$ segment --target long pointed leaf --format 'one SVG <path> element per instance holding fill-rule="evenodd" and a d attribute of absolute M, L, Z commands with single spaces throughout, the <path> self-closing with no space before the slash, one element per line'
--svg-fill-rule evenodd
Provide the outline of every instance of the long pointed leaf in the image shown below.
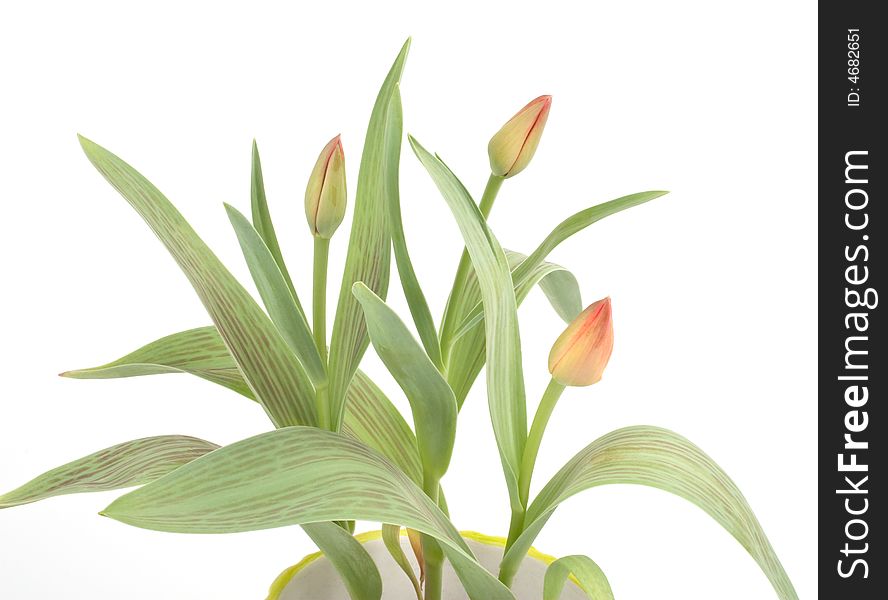
<path fill-rule="evenodd" d="M 81 379 L 100 379 L 183 372 L 192 374 L 232 389 L 253 400 L 252 392 L 248 388 L 215 327 L 210 326 L 176 333 L 151 343 L 105 366 L 64 372 L 63 376 Z M 422 484 L 422 468 L 414 435 L 406 421 L 387 397 L 362 371 L 358 369 L 347 392 L 347 406 L 342 431 L 375 449 L 394 462 L 418 484 Z"/>
<path fill-rule="evenodd" d="M 347 589 L 351 600 L 380 600 L 382 593 L 382 581 L 378 569 L 370 556 L 361 544 L 349 533 L 337 525 L 329 522 L 302 524 L 303 530 L 307 533 L 336 569 Z"/>
<path fill-rule="evenodd" d="M 424 149 L 414 138 L 410 137 L 411 146 L 451 208 L 463 237 L 477 276 L 486 313 L 485 326 L 487 345 L 487 385 L 490 413 L 511 500 L 514 506 L 520 502 L 518 497 L 517 478 L 527 435 L 526 406 L 517 315 L 517 306 L 509 266 L 503 250 L 489 229 L 478 207 L 462 184 L 444 163 Z"/>
<path fill-rule="evenodd" d="M 456 529 L 415 483 L 381 455 L 363 445 L 340 434 L 308 427 L 288 427 L 262 434 L 220 449 L 114 501 L 102 514 L 128 524 L 148 529 L 185 533 L 227 533 L 258 530 L 289 525 L 353 519 L 402 524 L 437 538 L 473 600 L 503 599 L 514 600 L 512 594 L 477 562 Z"/>
<path fill-rule="evenodd" d="M 265 306 L 271 319 L 316 386 L 326 380 L 326 373 L 312 336 L 312 332 L 277 263 L 262 238 L 245 217 L 232 206 L 225 204 L 225 208 L 237 236 L 249 269 Z"/>
<path fill-rule="evenodd" d="M 218 448 L 215 444 L 187 436 L 170 435 L 145 438 L 118 444 L 76 460 L 47 472 L 18 488 L 0 496 L 0 509 L 34 502 L 56 496 L 79 493 L 106 491 L 146 484 Z"/>
<path fill-rule="evenodd" d="M 208 326 L 175 333 L 152 342 L 112 362 L 100 366 L 63 372 L 60 376 L 77 379 L 110 379 L 172 373 L 188 373 L 226 387 L 252 399 L 253 395 L 215 327 Z"/>
<path fill-rule="evenodd" d="M 248 384 L 276 427 L 299 424 L 317 425 L 313 388 L 303 368 L 281 337 L 267 316 L 163 194 L 132 167 L 110 152 L 86 138 L 80 137 L 81 146 L 92 163 L 142 217 L 166 247 L 188 278 L 215 324 Z"/>
<path fill-rule="evenodd" d="M 354 215 L 330 345 L 329 377 L 330 385 L 329 398 L 333 429 L 337 431 L 343 419 L 347 388 L 369 343 L 361 309 L 351 291 L 355 282 L 362 281 L 379 296 L 385 299 L 388 287 L 391 255 L 391 236 L 387 208 L 390 196 L 397 193 L 401 136 L 392 135 L 392 128 L 400 129 L 400 123 L 390 119 L 390 102 L 400 80 L 410 43 L 409 39 L 402 48 L 380 89 L 371 116 L 365 140 L 358 180 Z"/>
<path fill-rule="evenodd" d="M 416 275 L 409 254 L 402 222 L 399 193 L 392 193 L 389 197 L 389 213 L 391 225 L 392 244 L 400 279 L 406 300 L 424 348 L 429 357 L 440 371 L 443 367 L 439 343 L 433 318 L 427 302 Z M 392 124 L 391 134 L 400 140 L 402 133 L 401 121 L 402 121 L 400 94 L 397 87 L 391 101 L 389 117 Z"/>
<path fill-rule="evenodd" d="M 677 495 L 695 504 L 710 515 L 741 543 L 763 570 L 782 600 L 798 600 L 795 590 L 754 514 L 737 486 L 714 461 L 689 441 L 673 432 L 655 427 L 637 426 L 617 430 L 598 439 L 576 455 L 553 477 L 531 504 L 526 514 L 525 530 L 504 558 L 504 562 L 514 564 L 521 561 L 545 523 L 561 502 L 582 491 L 596 486 L 612 484 L 637 484 L 657 488 Z"/>
<path fill-rule="evenodd" d="M 651 191 L 633 194 L 594 206 L 576 213 L 558 225 L 533 252 L 513 270 L 516 292 L 522 300 L 533 286 L 529 282 L 548 254 L 568 238 L 603 218 L 663 196 L 669 192 L 663 191 Z M 478 302 L 464 319 L 459 329 L 462 331 L 479 323 L 483 317 L 483 305 Z"/>
<path fill-rule="evenodd" d="M 591 559 L 582 555 L 573 555 L 559 558 L 547 567 L 544 581 L 543 600 L 558 600 L 569 577 L 573 576 L 590 600 L 614 600 L 613 592 L 605 575 L 598 565 Z"/>
<path fill-rule="evenodd" d="M 354 285 L 354 293 L 363 308 L 371 340 L 378 354 L 409 400 L 413 414 L 417 441 L 425 477 L 436 482 L 445 474 L 451 458 L 456 430 L 457 405 L 452 391 L 436 367 L 396 314 L 377 296 L 361 282 Z"/>
<path fill-rule="evenodd" d="M 297 307 L 303 318 L 306 317 L 282 255 L 275 230 L 267 204 L 262 168 L 257 143 L 253 139 L 252 150 L 251 181 L 251 213 L 253 225 L 267 246 L 280 270 L 292 295 Z"/>

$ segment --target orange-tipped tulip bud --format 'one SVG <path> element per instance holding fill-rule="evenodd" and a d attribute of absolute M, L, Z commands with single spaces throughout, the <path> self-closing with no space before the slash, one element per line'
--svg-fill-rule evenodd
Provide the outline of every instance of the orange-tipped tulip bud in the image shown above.
<path fill-rule="evenodd" d="M 533 157 L 544 129 L 551 106 L 552 96 L 544 95 L 530 102 L 505 124 L 491 139 L 488 146 L 488 151 L 492 174 L 506 178 L 516 175 L 525 168 Z"/>
<path fill-rule="evenodd" d="M 344 218 L 347 202 L 344 157 L 340 136 L 336 135 L 324 148 L 319 156 L 309 179 L 305 195 L 305 208 L 306 216 L 312 235 L 319 238 L 330 239 Z"/>
<path fill-rule="evenodd" d="M 549 370 L 555 380 L 566 386 L 587 386 L 598 382 L 601 378 L 612 352 L 614 339 L 610 298 L 605 298 L 594 303 L 584 310 L 565 330 L 556 341 L 549 355 Z"/>

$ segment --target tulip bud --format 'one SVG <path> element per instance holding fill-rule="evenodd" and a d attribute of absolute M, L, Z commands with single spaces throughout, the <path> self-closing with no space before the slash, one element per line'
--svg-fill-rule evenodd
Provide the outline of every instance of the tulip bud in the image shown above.
<path fill-rule="evenodd" d="M 610 298 L 605 298 L 590 305 L 569 325 L 556 341 L 549 354 L 549 370 L 555 380 L 566 386 L 588 386 L 600 380 L 611 355 L 614 339 Z"/>
<path fill-rule="evenodd" d="M 306 217 L 313 236 L 325 239 L 330 239 L 344 218 L 347 203 L 344 157 L 340 136 L 336 135 L 324 148 L 320 154 L 310 176 L 305 195 L 305 207 Z"/>
<path fill-rule="evenodd" d="M 492 174 L 506 178 L 516 175 L 525 168 L 533 157 L 544 129 L 552 102 L 552 96 L 544 95 L 530 102 L 500 129 L 491 139 L 488 146 L 488 151 Z"/>

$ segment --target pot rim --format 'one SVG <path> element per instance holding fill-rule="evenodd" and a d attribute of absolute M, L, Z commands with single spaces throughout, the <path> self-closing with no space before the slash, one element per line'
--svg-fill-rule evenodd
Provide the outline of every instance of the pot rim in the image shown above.
<path fill-rule="evenodd" d="M 266 600 L 278 600 L 280 595 L 289 583 L 302 569 L 323 556 L 323 551 L 317 551 L 304 557 L 297 563 L 287 568 L 278 575 L 271 585 Z M 459 532 L 462 537 L 485 545 L 492 546 L 505 547 L 506 539 L 499 536 L 491 536 L 471 530 L 463 530 Z M 381 530 L 372 530 L 353 535 L 355 539 L 362 544 L 381 539 L 382 535 Z M 549 565 L 555 561 L 556 557 L 540 552 L 532 546 L 528 551 L 527 556 Z M 407 535 L 406 530 L 402 528 L 399 534 L 403 537 Z"/>

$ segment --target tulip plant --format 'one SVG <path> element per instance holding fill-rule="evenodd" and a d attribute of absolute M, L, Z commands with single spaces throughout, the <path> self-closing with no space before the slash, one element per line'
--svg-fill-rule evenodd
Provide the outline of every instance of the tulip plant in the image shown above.
<path fill-rule="evenodd" d="M 436 326 L 411 261 L 402 224 L 398 181 L 403 133 L 399 86 L 409 43 L 400 51 L 379 92 L 369 122 L 354 201 L 354 217 L 330 335 L 326 327 L 328 245 L 345 215 L 347 198 L 343 146 L 338 135 L 323 148 L 307 182 L 304 211 L 315 246 L 311 320 L 306 313 L 282 255 L 266 199 L 258 149 L 252 146 L 251 220 L 230 205 L 225 207 L 265 310 L 239 283 L 163 194 L 131 166 L 95 142 L 79 138 L 87 158 L 147 223 L 187 276 L 213 324 L 163 337 L 103 366 L 62 373 L 69 378 L 99 379 L 185 372 L 226 387 L 256 402 L 267 414 L 275 429 L 224 447 L 192 437 L 165 435 L 121 443 L 57 468 L 0 497 L 0 509 L 66 494 L 140 486 L 114 501 L 100 514 L 136 527 L 179 533 L 231 533 L 300 524 L 339 575 L 337 581 L 353 600 L 388 598 L 395 583 L 381 576 L 382 560 L 369 554 L 367 537 L 353 536 L 354 520 L 380 522 L 389 565 L 397 564 L 400 581 L 420 600 L 467 596 L 475 600 L 558 597 L 572 589 L 590 598 L 613 598 L 606 576 L 590 558 L 575 555 L 551 562 L 539 587 L 519 577 L 537 535 L 563 500 L 591 487 L 624 483 L 652 486 L 685 498 L 709 514 L 745 547 L 783 600 L 798 596 L 747 502 L 730 478 L 703 451 L 673 432 L 650 426 L 627 427 L 601 436 L 573 458 L 533 497 L 529 493 L 538 451 L 557 400 L 567 386 L 588 386 L 600 380 L 610 357 L 614 339 L 610 298 L 596 301 L 583 311 L 577 281 L 567 270 L 544 259 L 565 239 L 603 218 L 662 196 L 660 191 L 636 193 L 582 210 L 563 221 L 528 255 L 503 249 L 486 222 L 502 184 L 527 168 L 538 148 L 553 100 L 544 95 L 526 105 L 493 136 L 488 146 L 491 174 L 478 204 L 446 164 L 408 135 L 410 147 L 448 204 L 465 244 L 442 319 Z M 450 519 L 444 492 L 460 409 L 485 364 L 487 399 L 509 498 L 510 527 L 493 566 L 485 565 Z M 528 429 L 517 307 L 538 284 L 568 327 L 555 340 L 548 362 L 552 377 Z M 400 387 L 411 407 L 412 428 L 359 365 L 370 343 Z M 393 257 L 418 338 L 385 302 Z M 445 571 L 455 573 L 459 583 L 445 590 Z M 287 582 L 278 581 L 270 597 L 289 598 L 282 590 Z"/>

